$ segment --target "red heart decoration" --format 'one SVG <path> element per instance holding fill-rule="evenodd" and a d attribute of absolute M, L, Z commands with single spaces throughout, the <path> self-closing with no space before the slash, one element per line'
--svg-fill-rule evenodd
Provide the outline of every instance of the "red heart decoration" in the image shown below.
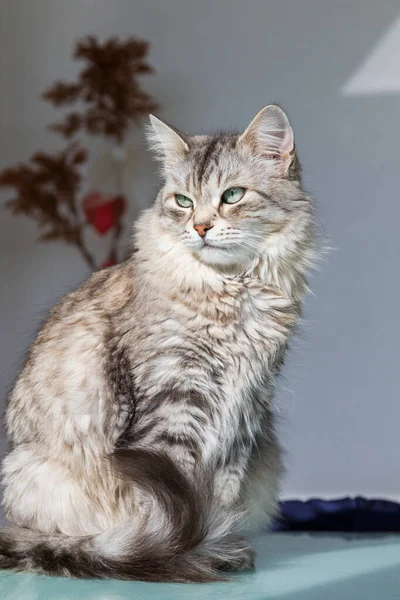
<path fill-rule="evenodd" d="M 99 192 L 92 192 L 85 196 L 82 202 L 83 210 L 89 223 L 95 228 L 97 232 L 103 235 L 116 226 L 120 219 L 126 208 L 126 204 L 125 199 L 121 196 L 109 197 L 111 196 L 105 196 Z"/>

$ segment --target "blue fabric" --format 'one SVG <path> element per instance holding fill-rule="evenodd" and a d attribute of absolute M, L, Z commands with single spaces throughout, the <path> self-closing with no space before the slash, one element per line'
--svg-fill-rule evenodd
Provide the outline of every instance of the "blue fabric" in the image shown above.
<path fill-rule="evenodd" d="M 349 532 L 400 532 L 400 504 L 386 500 L 374 499 L 368 499 L 361 497 L 352 498 L 348 497 L 332 500 L 311 499 L 307 501 L 292 500 L 281 503 L 281 517 L 272 527 L 272 531 L 326 531 Z"/>

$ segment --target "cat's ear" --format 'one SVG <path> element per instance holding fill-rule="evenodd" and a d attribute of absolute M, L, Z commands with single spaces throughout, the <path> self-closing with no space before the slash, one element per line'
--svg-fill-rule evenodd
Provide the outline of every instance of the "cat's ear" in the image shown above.
<path fill-rule="evenodd" d="M 278 171 L 283 175 L 287 174 L 291 164 L 295 158 L 295 148 L 293 130 L 285 113 L 281 108 L 276 105 L 268 105 L 261 110 L 256 116 L 239 139 L 239 143 L 247 145 L 256 153 L 264 156 L 269 159 L 276 161 L 278 167 Z"/>
<path fill-rule="evenodd" d="M 159 159 L 164 160 L 172 159 L 178 157 L 183 157 L 189 149 L 188 145 L 181 134 L 153 115 L 150 115 L 150 124 L 147 128 L 147 138 L 151 148 Z"/>

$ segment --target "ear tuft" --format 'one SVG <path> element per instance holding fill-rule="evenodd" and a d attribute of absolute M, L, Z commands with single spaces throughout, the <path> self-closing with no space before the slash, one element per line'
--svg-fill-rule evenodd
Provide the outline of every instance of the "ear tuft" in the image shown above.
<path fill-rule="evenodd" d="M 165 123 L 153 115 L 150 115 L 150 123 L 146 129 L 146 136 L 149 143 L 150 147 L 155 153 L 160 160 L 170 159 L 178 156 L 182 158 L 189 149 L 188 145 L 181 134 Z"/>
<path fill-rule="evenodd" d="M 295 150 L 293 130 L 285 113 L 281 108 L 276 105 L 268 105 L 261 110 L 256 116 L 239 139 L 240 143 L 250 146 L 255 153 L 266 156 L 279 162 L 282 174 L 287 174 L 291 164 L 295 157 Z"/>

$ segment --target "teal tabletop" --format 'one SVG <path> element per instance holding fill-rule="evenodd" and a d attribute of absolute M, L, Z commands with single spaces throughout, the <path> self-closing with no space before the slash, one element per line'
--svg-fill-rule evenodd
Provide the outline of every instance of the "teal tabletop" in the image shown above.
<path fill-rule="evenodd" d="M 192 584 L 166 584 L 135 582 L 124 582 L 112 580 L 92 581 L 44 577 L 31 574 L 18 574 L 6 571 L 0 573 L 0 596 L 1 600 L 170 600 L 240 600 L 400 600 L 400 536 L 381 536 L 377 535 L 350 537 L 322 534 L 315 535 L 303 534 L 294 535 L 281 533 L 254 538 L 254 545 L 257 551 L 256 572 L 234 576 L 226 583 L 196 585 Z"/>

